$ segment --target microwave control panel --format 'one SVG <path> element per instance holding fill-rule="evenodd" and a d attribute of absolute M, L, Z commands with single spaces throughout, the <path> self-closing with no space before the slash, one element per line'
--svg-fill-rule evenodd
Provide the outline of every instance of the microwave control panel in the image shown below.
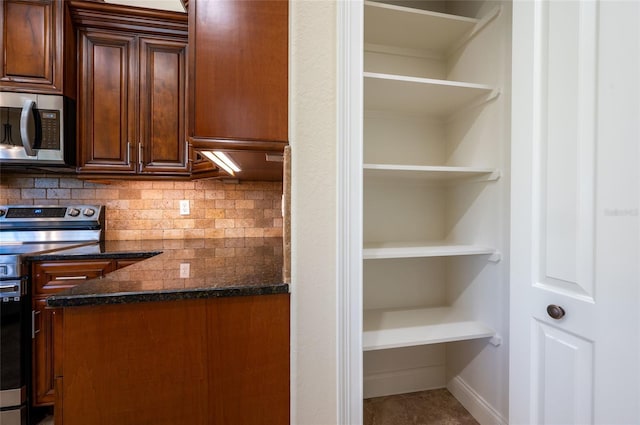
<path fill-rule="evenodd" d="M 53 149 L 55 150 L 60 148 L 60 111 L 52 110 L 39 110 L 41 126 L 41 132 L 40 144 L 36 148 L 43 149 Z"/>

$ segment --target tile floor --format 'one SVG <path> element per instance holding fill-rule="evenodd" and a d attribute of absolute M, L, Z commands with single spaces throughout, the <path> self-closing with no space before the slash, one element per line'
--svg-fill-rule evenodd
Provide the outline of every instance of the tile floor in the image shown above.
<path fill-rule="evenodd" d="M 478 423 L 451 394 L 447 389 L 438 389 L 428 391 L 366 399 L 364 403 L 364 425 L 478 425 Z M 37 425 L 54 425 L 53 417 L 47 417 Z"/>
<path fill-rule="evenodd" d="M 366 399 L 364 403 L 364 425 L 478 425 L 478 423 L 451 394 L 446 388 L 434 390 Z"/>

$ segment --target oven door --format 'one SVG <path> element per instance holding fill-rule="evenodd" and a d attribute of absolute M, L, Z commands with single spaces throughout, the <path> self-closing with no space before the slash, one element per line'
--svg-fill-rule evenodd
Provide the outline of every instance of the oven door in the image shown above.
<path fill-rule="evenodd" d="M 27 425 L 27 417 L 26 363 L 27 357 L 26 342 L 26 318 L 27 312 L 24 304 L 26 297 L 21 294 L 21 280 L 5 280 L 0 282 L 0 424 L 5 425 Z"/>

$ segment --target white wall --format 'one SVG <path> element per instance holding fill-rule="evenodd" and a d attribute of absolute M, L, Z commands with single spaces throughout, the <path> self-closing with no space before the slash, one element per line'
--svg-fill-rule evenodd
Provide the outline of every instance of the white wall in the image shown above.
<path fill-rule="evenodd" d="M 325 425 L 337 423 L 336 299 L 336 177 L 337 173 L 336 160 L 337 127 L 336 114 L 336 2 L 324 0 L 292 0 L 290 4 L 290 142 L 292 150 L 292 324 L 292 414 L 291 423 L 301 425 L 320 424 Z"/>

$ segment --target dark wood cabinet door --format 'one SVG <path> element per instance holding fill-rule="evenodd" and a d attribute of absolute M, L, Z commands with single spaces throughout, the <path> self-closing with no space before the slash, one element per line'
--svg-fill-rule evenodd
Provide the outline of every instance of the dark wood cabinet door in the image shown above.
<path fill-rule="evenodd" d="M 136 173 L 136 166 L 137 126 L 136 128 L 137 49 L 136 36 L 95 31 L 80 31 L 79 36 L 79 59 L 78 128 L 79 172 Z"/>
<path fill-rule="evenodd" d="M 57 314 L 63 314 L 62 309 L 54 309 L 46 308 L 46 297 L 62 290 L 72 287 L 89 279 L 100 277 L 115 269 L 115 261 L 109 260 L 57 261 L 46 261 L 34 263 L 32 267 L 32 279 L 34 296 L 32 307 L 34 316 L 32 348 L 33 384 L 33 406 L 40 406 L 53 405 L 55 398 L 54 348 L 55 334 L 53 323 L 54 310 Z"/>
<path fill-rule="evenodd" d="M 33 263 L 31 270 L 33 290 L 34 296 L 32 306 L 34 317 L 34 337 L 32 341 L 33 392 L 32 397 L 34 406 L 45 406 L 54 404 L 56 387 L 56 368 L 61 364 L 60 347 L 55 351 L 56 337 L 61 331 L 61 326 L 53 326 L 56 319 L 59 325 L 62 321 L 63 309 L 53 308 L 46 308 L 46 297 L 91 279 L 104 276 L 110 272 L 138 262 L 141 258 L 121 258 L 123 259 L 41 261 Z"/>
<path fill-rule="evenodd" d="M 197 145 L 198 139 L 207 139 L 220 147 L 252 149 L 281 150 L 288 140 L 288 0 L 223 0 L 219 1 L 193 0 L 189 2 L 189 38 L 190 42 L 189 63 L 189 139 Z"/>
<path fill-rule="evenodd" d="M 46 307 L 46 297 L 41 297 L 33 299 L 34 329 L 32 344 L 33 385 L 32 404 L 36 406 L 54 405 L 55 396 L 54 355 L 54 339 L 53 312 L 56 310 L 62 315 L 62 309 L 50 309 Z"/>
<path fill-rule="evenodd" d="M 215 349 L 209 370 L 210 395 L 213 406 L 209 411 L 209 423 L 257 424 L 289 424 L 289 396 L 290 392 L 289 371 L 290 342 L 289 337 L 290 298 L 288 294 L 277 295 L 221 298 L 212 302 L 207 312 L 208 333 L 206 338 Z"/>
<path fill-rule="evenodd" d="M 64 4 L 62 0 L 2 0 L 0 8 L 2 30 L 0 34 L 0 41 L 4 61 L 0 78 L 3 90 L 16 90 L 46 93 L 62 94 L 63 76 L 63 56 Z"/>
<path fill-rule="evenodd" d="M 188 174 L 187 147 L 185 127 L 186 41 L 175 41 L 162 39 L 140 38 L 140 133 L 138 151 L 139 171 L 143 173 L 177 173 Z"/>

